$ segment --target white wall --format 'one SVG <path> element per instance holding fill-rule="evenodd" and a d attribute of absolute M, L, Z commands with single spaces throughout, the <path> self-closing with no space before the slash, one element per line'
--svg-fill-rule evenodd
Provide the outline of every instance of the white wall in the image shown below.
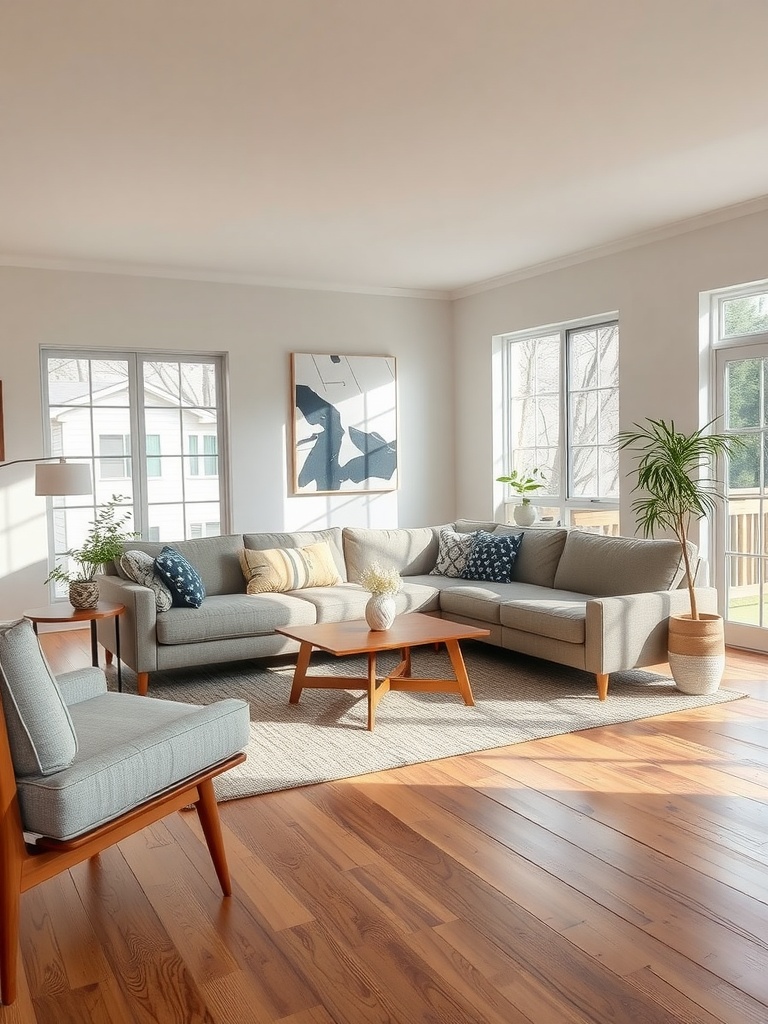
<path fill-rule="evenodd" d="M 450 520 L 454 511 L 453 376 L 450 303 L 446 301 L 267 288 L 114 275 L 0 268 L 0 376 L 4 391 L 6 460 L 40 456 L 43 450 L 39 351 L 42 346 L 228 353 L 229 366 L 233 531 L 315 528 L 330 525 L 414 526 Z M 397 360 L 399 404 L 399 491 L 367 496 L 294 497 L 288 495 L 289 352 L 394 355 Z M 29 608 L 47 604 L 47 542 L 44 499 L 35 497 L 33 466 L 0 469 L 0 618 L 10 618 Z"/>
<path fill-rule="evenodd" d="M 622 429 L 647 417 L 673 419 L 685 431 L 699 426 L 700 377 L 699 368 L 699 295 L 704 291 L 768 278 L 768 214 L 764 213 L 729 221 L 458 299 L 454 304 L 457 398 L 457 516 L 487 519 L 498 509 L 499 492 L 494 490 L 494 477 L 504 470 L 494 462 L 493 445 L 492 338 L 496 335 L 618 310 L 620 320 L 620 417 Z M 621 456 L 621 531 L 629 535 L 635 530 L 626 475 L 633 465 L 629 456 Z"/>

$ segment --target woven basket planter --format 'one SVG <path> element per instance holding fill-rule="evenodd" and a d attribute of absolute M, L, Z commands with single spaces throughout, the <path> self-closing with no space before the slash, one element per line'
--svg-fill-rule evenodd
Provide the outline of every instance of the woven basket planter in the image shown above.
<path fill-rule="evenodd" d="M 677 688 L 683 693 L 702 695 L 714 693 L 719 687 L 725 669 L 725 653 L 723 619 L 720 615 L 702 614 L 698 620 L 691 619 L 690 615 L 672 615 L 669 620 L 668 657 L 670 668 Z"/>
<path fill-rule="evenodd" d="M 97 581 L 76 581 L 69 584 L 69 601 L 74 608 L 84 610 L 97 608 L 99 600 L 99 587 Z"/>

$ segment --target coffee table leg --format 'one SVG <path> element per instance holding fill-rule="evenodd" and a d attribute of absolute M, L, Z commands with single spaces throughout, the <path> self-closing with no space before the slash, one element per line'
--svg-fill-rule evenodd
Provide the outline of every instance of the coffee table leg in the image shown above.
<path fill-rule="evenodd" d="M 376 656 L 375 652 L 369 652 L 368 657 L 368 722 L 367 727 L 368 731 L 373 731 L 375 723 L 375 714 L 377 701 L 376 680 Z"/>
<path fill-rule="evenodd" d="M 91 642 L 92 664 L 93 666 L 98 667 L 99 663 L 97 635 L 97 624 L 95 618 L 90 621 Z"/>
<path fill-rule="evenodd" d="M 474 706 L 474 700 L 463 657 L 457 640 L 446 640 L 445 643 L 451 662 L 456 679 L 459 685 L 459 689 L 466 705 L 470 706 Z"/>
<path fill-rule="evenodd" d="M 292 705 L 298 703 L 301 694 L 309 663 L 312 650 L 312 644 L 307 642 L 301 642 L 294 675 L 289 701 Z"/>

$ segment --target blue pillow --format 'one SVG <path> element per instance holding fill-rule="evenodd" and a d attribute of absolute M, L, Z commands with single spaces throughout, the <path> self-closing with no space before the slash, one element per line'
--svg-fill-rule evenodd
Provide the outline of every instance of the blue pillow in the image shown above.
<path fill-rule="evenodd" d="M 512 579 L 514 564 L 523 540 L 524 533 L 495 536 L 486 531 L 479 530 L 472 550 L 462 575 L 463 579 L 501 583 L 509 583 Z"/>
<path fill-rule="evenodd" d="M 177 607 L 190 607 L 199 608 L 205 597 L 205 588 L 202 580 L 196 569 L 175 548 L 165 545 L 155 560 L 155 570 L 164 581 L 172 593 L 172 606 Z"/>

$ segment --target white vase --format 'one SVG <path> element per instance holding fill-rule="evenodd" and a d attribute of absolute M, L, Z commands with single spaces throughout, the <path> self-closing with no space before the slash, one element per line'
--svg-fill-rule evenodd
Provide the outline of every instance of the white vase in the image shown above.
<path fill-rule="evenodd" d="M 391 627 L 396 615 L 396 604 L 394 596 L 389 593 L 372 594 L 366 605 L 365 612 L 365 618 L 371 630 L 384 631 Z"/>
<path fill-rule="evenodd" d="M 513 509 L 513 516 L 516 524 L 524 527 L 531 526 L 536 522 L 537 516 L 537 511 L 535 506 L 529 503 L 516 505 Z"/>

